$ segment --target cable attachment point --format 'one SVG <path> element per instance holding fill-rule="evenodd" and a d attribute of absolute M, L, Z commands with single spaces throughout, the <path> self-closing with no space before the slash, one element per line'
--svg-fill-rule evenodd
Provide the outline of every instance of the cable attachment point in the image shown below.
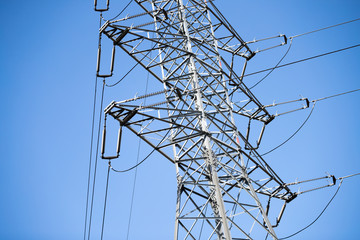
<path fill-rule="evenodd" d="M 135 116 L 138 111 L 136 108 L 134 109 L 133 110 L 129 112 L 130 113 L 121 120 L 122 119 L 119 119 L 121 127 L 122 126 L 123 126 L 128 122 Z"/>
<path fill-rule="evenodd" d="M 329 186 L 332 186 L 336 184 L 337 180 L 337 179 L 334 175 L 330 175 L 331 174 L 327 173 L 329 175 L 327 176 L 329 179 L 329 181 L 331 180 L 333 182 L 330 182 L 329 183 Z"/>
<path fill-rule="evenodd" d="M 288 41 L 288 39 L 285 34 L 281 34 L 281 35 L 284 39 L 284 41 L 283 45 L 286 45 Z"/>
<path fill-rule="evenodd" d="M 118 37 L 115 39 L 114 44 L 114 45 L 118 45 L 119 43 L 125 36 L 130 30 L 130 28 L 124 28 L 126 29 L 122 30 Z"/>

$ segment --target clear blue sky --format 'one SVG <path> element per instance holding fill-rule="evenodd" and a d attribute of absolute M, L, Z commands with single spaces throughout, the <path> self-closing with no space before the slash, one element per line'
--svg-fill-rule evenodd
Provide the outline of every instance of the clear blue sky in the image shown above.
<path fill-rule="evenodd" d="M 0 12 L 3 19 L 0 30 L 1 113 L 0 207 L 0 239 L 46 240 L 51 239 L 82 239 L 84 223 L 91 126 L 92 100 L 94 87 L 98 29 L 98 15 L 93 10 L 93 1 L 66 0 L 60 1 L 2 1 Z M 360 134 L 358 105 L 360 96 L 358 92 L 318 103 L 308 123 L 291 141 L 277 151 L 266 156 L 266 160 L 286 182 L 323 176 L 328 172 L 338 177 L 360 172 Z M 215 3 L 242 37 L 246 40 L 271 36 L 281 33 L 291 36 L 360 17 L 360 2 L 355 0 L 279 1 L 262 1 L 216 0 Z M 350 50 L 276 70 L 253 91 L 263 104 L 294 99 L 302 96 L 314 99 L 359 88 L 360 64 L 360 47 Z M 173 238 L 176 192 L 175 169 L 169 162 L 156 153 L 138 169 L 133 215 L 129 239 L 169 239 Z M 359 211 L 358 206 L 360 176 L 345 180 L 338 195 L 323 216 L 309 229 L 292 239 L 359 239 L 358 222 Z M 360 43 L 360 21 L 340 27 L 294 39 L 293 45 L 284 63 L 349 46 Z M 129 214 L 130 202 L 134 171 L 126 174 L 111 174 L 108 208 L 104 239 L 125 239 Z M 300 196 L 289 204 L 277 233 L 279 237 L 293 233 L 312 221 L 322 209 L 335 191 L 335 187 Z M 276 119 L 267 128 L 260 152 L 265 152 L 280 143 L 294 132 L 302 123 L 309 113 L 309 109 Z M 144 92 L 146 72 L 139 68 L 114 89 L 106 89 L 105 104 Z M 92 239 L 99 239 L 106 163 L 100 160 L 95 202 Z M 249 65 L 248 72 L 274 66 L 286 50 L 286 46 L 254 57 Z M 120 169 L 133 165 L 136 160 L 137 139 L 127 135 L 126 150 L 117 164 Z M 115 77 L 121 76 L 133 63 L 124 53 L 117 51 Z M 114 16 L 128 1 L 113 1 L 110 12 L 105 14 L 105 19 Z M 260 74 L 245 80 L 250 84 L 264 76 Z M 147 155 L 149 148 L 142 144 L 140 157 Z M 129 12 L 142 12 L 132 4 Z"/>

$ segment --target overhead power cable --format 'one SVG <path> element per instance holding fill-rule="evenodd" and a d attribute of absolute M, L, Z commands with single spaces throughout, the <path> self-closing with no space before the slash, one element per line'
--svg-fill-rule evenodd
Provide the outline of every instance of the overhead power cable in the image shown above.
<path fill-rule="evenodd" d="M 88 235 L 88 240 L 90 240 L 91 231 L 92 217 L 93 207 L 95 191 L 95 187 L 97 170 L 97 166 L 99 149 L 100 137 L 100 133 L 102 117 L 103 101 L 104 97 L 105 83 L 105 79 L 104 79 L 102 88 L 101 99 L 100 107 L 99 112 L 99 121 L 97 135 L 97 142 L 94 169 L 93 181 L 92 192 L 90 210 L 89 224 Z"/>
<path fill-rule="evenodd" d="M 282 240 L 290 238 L 300 233 L 308 228 L 316 222 L 322 215 L 326 210 L 336 196 L 339 191 L 341 186 L 344 179 L 360 175 L 360 173 L 356 173 L 356 174 L 349 175 L 344 177 L 337 178 L 337 180 L 341 180 L 340 181 L 339 185 L 336 191 L 333 196 L 324 208 L 316 218 L 309 224 L 305 227 L 296 232 L 295 233 L 285 237 L 281 238 L 278 239 L 281 240 Z"/>
<path fill-rule="evenodd" d="M 139 166 L 149 158 L 155 151 L 156 150 L 158 150 L 160 145 L 165 139 L 172 129 L 169 129 L 164 136 L 160 141 L 146 157 L 142 160 L 133 166 L 127 169 L 123 170 L 118 170 L 113 168 L 111 164 L 111 162 L 109 162 L 110 168 L 115 172 L 120 173 L 124 173 L 132 170 L 138 167 Z"/>
<path fill-rule="evenodd" d="M 270 150 L 265 153 L 261 154 L 261 156 L 264 156 L 270 153 L 279 148 L 285 144 L 295 136 L 302 128 L 307 122 L 312 114 L 316 104 L 316 102 L 314 102 L 313 106 L 309 114 L 305 120 L 297 130 L 288 138 L 283 142 L 274 148 Z"/>
<path fill-rule="evenodd" d="M 171 130 L 169 130 L 165 135 L 164 133 L 163 139 L 156 145 L 158 146 L 152 145 L 153 149 L 143 160 L 139 162 L 140 142 L 140 138 L 139 141 L 138 150 L 138 154 L 136 162 L 136 165 L 128 169 L 119 171 L 112 168 L 110 159 L 108 162 L 107 178 L 104 205 L 103 217 L 101 235 L 101 240 L 103 237 L 105 219 L 106 207 L 108 190 L 109 180 L 110 169 L 116 172 L 125 172 L 129 171 L 133 169 L 136 169 L 131 203 L 131 207 L 129 221 L 128 229 L 127 238 L 129 237 L 130 222 L 134 196 L 136 179 L 137 173 L 137 167 L 141 164 L 156 150 L 160 151 L 160 145 L 164 142 L 167 137 L 167 136 Z M 105 79 L 104 77 L 104 81 L 102 90 L 101 105 L 101 110 L 102 108 L 103 101 L 104 95 L 104 90 L 105 86 L 110 87 L 112 87 L 116 85 L 122 81 L 127 75 L 135 69 L 138 64 L 145 66 L 146 69 L 150 71 L 148 67 L 146 63 L 142 63 L 145 58 L 148 58 L 145 60 L 151 60 L 151 54 L 149 58 L 147 55 L 151 53 L 154 48 L 152 48 L 149 50 L 147 49 L 148 53 L 146 55 L 144 54 L 142 59 L 141 60 L 139 55 L 139 59 L 136 59 L 137 63 L 118 81 L 114 84 L 110 85 L 106 84 Z M 257 85 L 265 79 L 272 73 L 274 69 L 296 63 L 300 62 L 302 61 L 298 61 L 291 63 L 280 65 L 280 64 L 284 58 L 285 58 L 289 51 L 291 46 L 291 42 L 290 45 L 288 49 L 285 54 L 276 65 L 275 67 L 264 71 L 271 71 L 257 83 L 253 86 L 251 88 L 255 87 Z M 290 237 L 295 235 L 309 227 L 318 220 L 334 198 L 338 192 L 342 183 L 343 179 L 346 178 L 346 177 L 342 177 L 338 188 L 334 195 L 326 206 L 325 208 L 315 220 L 310 224 L 304 228 L 294 234 L 289 236 Z M 91 221 L 92 211 L 93 209 L 94 191 L 96 175 L 96 170 L 97 162 L 98 158 L 96 158 L 94 175 L 93 186 L 91 205 L 89 232 L 88 237 L 90 238 Z M 321 29 L 316 30 L 306 33 L 294 36 L 291 39 L 315 32 L 339 25 L 346 24 L 344 23 L 340 24 L 339 24 Z M 100 130 L 101 116 L 100 114 L 99 123 L 98 139 L 96 151 L 96 156 L 98 155 Z M 309 60 L 318 57 L 326 55 L 340 51 L 346 50 L 347 49 L 343 49 L 321 55 L 302 60 L 304 61 Z M 130 0 L 130 1 L 125 7 L 118 15 L 111 19 L 112 20 L 116 18 L 122 14 L 125 10 L 133 1 L 134 0 Z M 316 100 L 313 101 L 313 107 L 308 117 L 300 128 L 304 125 L 309 118 L 312 113 L 316 103 Z M 227 23 L 226 19 L 224 18 L 223 17 L 221 13 L 219 13 L 220 18 L 222 18 L 218 20 L 226 22 Z M 267 218 L 261 211 L 259 213 L 263 214 L 264 220 L 264 224 L 260 223 L 260 225 L 264 225 Z M 233 27 L 224 25 L 231 31 Z M 270 225 L 266 222 L 269 227 L 270 231 L 271 229 Z M 184 15 L 185 21 L 186 21 L 187 16 Z M 149 24 L 143 24 L 145 25 L 140 25 L 142 26 L 146 26 Z M 301 129 L 297 129 L 299 130 L 293 134 L 294 135 Z M 196 6 L 196 1 L 194 4 L 195 8 Z M 354 47 L 353 45 L 352 47 L 346 48 L 348 49 Z M 250 231 L 249 235 L 251 233 L 252 229 L 252 227 Z M 210 149 L 213 146 L 209 145 Z M 348 177 L 355 176 L 353 175 L 349 176 L 346 176 Z M 190 231 L 188 231 L 188 235 L 190 234 Z M 190 194 L 188 197 L 191 199 Z M 164 15 L 166 15 L 166 12 L 164 12 Z M 246 93 L 246 90 L 242 92 Z M 323 100 L 327 98 L 324 98 L 320 100 Z M 212 226 L 211 222 L 209 226 Z M 286 237 L 282 239 L 285 239 L 289 237 Z M 273 234 L 269 231 L 271 235 Z M 186 105 L 184 104 L 183 108 Z M 178 106 L 175 107 L 178 109 Z M 274 172 L 275 176 L 277 175 Z M 88 184 L 88 189 L 89 189 L 89 185 Z M 88 191 L 88 196 L 89 194 L 89 190 Z M 218 10 L 215 8 L 214 6 L 215 10 Z M 360 46 L 360 44 L 356 46 Z M 248 76 L 250 75 L 246 75 L 244 76 Z M 285 141 L 287 142 L 289 139 Z M 206 219 L 205 217 L 204 215 L 204 219 Z M 198 10 L 201 11 L 201 9 Z M 211 198 L 208 199 L 211 200 Z M 196 221 L 198 221 L 197 218 Z M 185 45 L 184 48 L 185 50 Z M 147 84 L 146 87 L 147 89 Z M 329 98 L 332 96 L 328 97 Z M 195 178 L 194 181 L 196 180 Z M 254 198 L 257 196 L 253 197 Z M 204 220 L 203 223 L 205 222 Z M 89 178 L 90 179 L 90 175 Z M 90 184 L 90 180 L 89 181 Z"/>
<path fill-rule="evenodd" d="M 89 158 L 88 177 L 87 188 L 86 205 L 85 209 L 86 208 L 84 228 L 84 232 L 83 236 L 84 240 L 86 239 L 87 222 L 88 216 L 89 199 L 90 187 L 91 172 L 92 166 L 92 162 L 93 144 L 94 136 L 95 120 L 95 116 L 97 97 L 97 91 L 98 77 L 96 74 L 95 81 L 94 92 L 93 101 L 93 105 L 92 118 L 90 146 Z M 102 21 L 102 13 L 100 13 L 99 20 L 99 28 L 101 27 Z M 99 35 L 98 44 L 99 46 L 100 44 L 100 37 Z M 102 110 L 100 107 L 100 111 Z M 90 228 L 89 231 L 90 233 Z"/>
<path fill-rule="evenodd" d="M 296 35 L 289 37 L 290 41 L 290 45 L 289 45 L 288 49 L 284 55 L 271 71 L 267 74 L 260 80 L 251 87 L 248 89 L 251 89 L 255 87 L 264 80 L 272 73 L 274 69 L 278 67 L 278 66 L 287 55 L 291 47 L 292 43 L 292 41 L 294 38 L 306 35 L 324 30 L 335 27 L 343 25 L 357 21 L 359 21 L 360 19 L 360 18 L 358 18 L 356 19 L 344 22 L 326 27 L 318 29 L 308 32 Z"/>
<path fill-rule="evenodd" d="M 360 91 L 360 89 L 357 89 L 353 90 L 337 94 L 321 98 L 314 100 L 310 101 L 312 102 L 316 102 L 324 100 L 331 98 L 337 97 L 343 95 L 344 95 L 355 92 Z"/>
<path fill-rule="evenodd" d="M 118 170 L 113 168 L 111 164 L 111 162 L 109 162 L 109 165 L 112 171 L 113 170 L 115 172 L 120 173 L 124 173 L 132 170 L 138 167 L 139 166 L 149 158 L 155 151 L 156 150 L 157 150 L 160 145 L 165 139 L 167 135 L 168 135 L 171 130 L 171 129 L 167 131 L 167 132 L 158 144 L 158 145 L 154 147 L 152 151 L 142 160 L 133 166 L 127 169 L 123 170 Z"/>
<path fill-rule="evenodd" d="M 359 47 L 360 45 L 360 44 L 355 44 L 357 45 L 354 45 L 344 48 L 328 52 L 310 57 L 306 58 L 291 62 L 281 65 L 271 68 L 261 70 L 247 74 L 244 75 L 244 77 L 246 77 L 264 72 L 266 72 L 275 69 L 287 66 L 298 63 L 321 57 L 324 56 L 336 53 L 354 48 Z"/>
<path fill-rule="evenodd" d="M 118 170 L 113 168 L 111 164 L 111 162 L 109 162 L 109 163 L 111 170 L 113 170 L 115 172 L 120 173 L 124 173 L 132 170 L 136 168 L 142 164 L 144 162 L 154 153 L 157 148 L 154 148 L 146 157 L 135 165 L 127 169 L 123 170 Z"/>
<path fill-rule="evenodd" d="M 321 57 L 332 54 L 355 48 L 360 46 L 360 44 L 356 44 L 348 47 L 332 51 L 321 54 L 306 58 L 291 62 L 285 64 L 270 68 L 264 69 L 254 72 L 243 75 L 242 79 L 243 78 L 261 73 L 274 70 L 275 69 L 288 66 L 291 65 L 306 61 Z M 233 79 L 228 79 L 227 82 L 232 82 L 235 80 Z"/>
<path fill-rule="evenodd" d="M 142 160 L 135 165 L 127 169 L 123 170 L 118 170 L 113 168 L 110 161 L 110 164 L 109 162 L 111 170 L 113 170 L 115 172 L 122 173 L 130 171 L 138 167 L 139 166 L 149 158 L 155 151 L 156 150 L 158 150 L 160 146 L 166 138 L 168 134 L 172 131 L 172 128 L 170 128 L 165 134 L 163 137 L 156 146 L 154 146 L 152 151 Z M 186 105 L 183 105 L 182 109 L 179 110 L 182 111 L 184 109 Z"/>
<path fill-rule="evenodd" d="M 304 33 L 300 34 L 290 37 L 290 39 L 291 39 L 302 36 L 310 34 L 324 30 L 331 28 L 337 27 L 343 25 L 357 21 L 359 21 L 360 19 L 360 18 L 356 18 L 358 19 L 355 19 L 348 21 L 337 24 L 322 28 L 311 31 Z"/>
<path fill-rule="evenodd" d="M 359 175 L 360 175 L 360 173 L 355 173 L 357 174 L 353 174 L 338 178 L 338 180 L 340 180 L 352 177 Z"/>
<path fill-rule="evenodd" d="M 252 86 L 249 88 L 250 90 L 255 87 L 269 76 L 279 65 L 287 55 L 289 52 L 291 48 L 292 44 L 292 38 L 289 45 L 289 46 L 287 50 L 283 56 L 278 62 L 273 69 L 268 72 L 262 79 L 257 82 Z"/>
<path fill-rule="evenodd" d="M 336 196 L 340 189 L 343 180 L 341 180 L 339 185 L 336 191 L 330 200 L 326 205 L 325 207 L 315 219 L 309 224 L 303 228 L 296 232 L 288 236 L 281 238 L 278 239 L 281 240 L 282 240 L 290 238 L 300 233 L 308 228 L 314 224 L 322 215 L 326 210 Z"/>
<path fill-rule="evenodd" d="M 325 100 L 330 98 L 337 97 L 343 95 L 344 95 L 355 92 L 360 91 L 360 89 L 357 89 L 353 90 L 337 94 L 321 98 L 314 100 L 310 101 L 313 103 L 313 106 L 308 116 L 298 129 L 287 139 L 283 142 L 274 148 L 263 154 L 260 155 L 263 156 L 264 156 L 272 152 L 282 146 L 294 137 L 301 129 L 307 122 L 312 114 L 315 107 L 315 104 L 319 101 Z"/>
<path fill-rule="evenodd" d="M 133 206 L 135 194 L 136 183 L 137 177 L 137 168 L 135 168 L 134 178 L 133 185 L 132 193 L 131 197 L 130 208 L 128 222 L 127 233 L 126 238 L 127 240 L 129 239 L 130 231 L 131 222 L 132 216 Z M 140 163 L 139 162 L 140 155 L 141 143 L 141 139 L 139 138 L 138 142 L 137 157 L 136 164 Z"/>
<path fill-rule="evenodd" d="M 126 6 L 114 17 L 108 20 L 111 21 L 120 16 L 129 6 L 133 1 L 134 0 L 130 0 Z"/>
<path fill-rule="evenodd" d="M 135 194 L 136 187 L 137 173 L 137 167 L 135 170 L 134 177 L 132 193 L 131 200 L 130 210 L 128 222 L 127 234 L 126 239 L 129 239 L 131 223 L 133 206 Z M 145 91 L 144 96 L 148 95 L 148 89 L 150 74 L 151 73 L 147 72 L 147 76 L 146 80 Z M 140 153 L 141 145 L 141 139 L 139 138 L 138 142 L 137 159 L 136 163 L 138 164 L 139 162 Z M 145 107 L 146 105 L 146 101 L 147 99 L 145 97 L 144 102 Z M 150 53 L 150 57 L 151 59 L 151 55 Z M 142 119 L 144 118 L 143 116 Z"/>
<path fill-rule="evenodd" d="M 257 71 L 252 73 L 246 74 L 242 77 L 245 77 L 257 74 L 264 72 L 271 71 L 266 75 L 259 81 L 253 85 L 250 89 L 254 88 L 256 86 L 269 76 L 275 69 L 298 63 L 309 60 L 324 56 L 343 51 L 360 46 L 360 44 L 355 45 L 345 48 L 340 49 L 322 54 L 299 60 L 281 65 L 279 65 L 287 55 L 291 47 L 292 43 L 292 39 L 298 37 L 312 33 L 331 28 L 349 23 L 360 20 L 360 18 L 356 19 L 341 23 L 327 27 L 311 31 L 306 33 L 300 34 L 290 37 L 288 38 L 291 39 L 290 44 L 288 49 L 284 55 L 275 66 L 275 67 Z M 122 77 L 115 83 L 110 85 L 106 84 L 107 87 L 113 87 L 125 79 L 128 75 L 129 74 L 144 60 L 154 47 L 149 51 Z M 131 0 L 128 4 L 118 15 L 111 19 L 110 20 L 110 21 L 116 18 L 129 6 L 132 1 L 133 0 Z"/>
<path fill-rule="evenodd" d="M 280 147 L 286 143 L 297 134 L 306 123 L 309 119 L 312 114 L 315 107 L 316 102 L 319 101 L 347 94 L 352 93 L 358 91 L 360 91 L 360 89 L 357 89 L 353 90 L 337 94 L 326 97 L 310 101 L 314 103 L 314 104 L 311 111 L 308 116 L 299 128 L 286 140 L 282 143 L 276 147 L 265 153 L 260 156 L 262 156 L 266 155 Z M 170 131 L 168 131 L 157 146 L 142 160 L 135 165 L 127 169 L 123 170 L 118 170 L 112 167 L 111 162 L 109 163 L 111 170 L 116 171 L 114 172 L 122 173 L 130 171 L 136 168 L 148 159 L 158 148 L 169 132 Z"/>
<path fill-rule="evenodd" d="M 86 239 L 86 234 L 87 224 L 89 199 L 90 185 L 91 174 L 92 164 L 92 158 L 93 146 L 94 132 L 95 118 L 95 114 L 97 95 L 97 86 L 98 78 L 96 75 L 94 91 L 93 104 L 92 118 L 91 133 L 89 160 L 88 175 L 87 189 L 86 204 L 85 222 L 84 227 L 84 240 Z"/>
<path fill-rule="evenodd" d="M 106 86 L 109 87 L 113 87 L 115 86 L 125 79 L 125 77 L 133 71 L 140 63 L 141 62 L 147 57 L 149 53 L 151 53 L 154 48 L 154 46 L 138 61 L 122 78 L 116 82 L 116 83 L 108 85 L 107 83 Z"/>
<path fill-rule="evenodd" d="M 247 74 L 246 74 L 242 77 L 247 77 L 249 76 L 258 74 L 263 72 L 272 71 L 275 69 L 287 66 L 306 61 L 321 57 L 332 54 L 347 50 L 358 47 L 360 46 L 360 44 L 358 44 L 344 48 L 332 51 L 306 58 L 280 65 L 274 67 L 261 70 Z M 150 51 L 139 61 L 119 80 L 115 83 L 110 85 L 106 84 L 107 87 L 113 87 L 115 86 L 125 79 L 125 77 L 129 74 L 139 65 L 142 60 L 144 60 L 151 51 Z M 230 80 L 226 80 L 229 81 L 233 81 L 231 78 Z"/>
<path fill-rule="evenodd" d="M 106 185 L 105 196 L 104 202 L 103 215 L 102 223 L 101 234 L 101 240 L 103 240 L 103 236 L 105 224 L 106 205 L 107 205 L 108 188 L 109 184 L 110 167 L 110 165 L 108 166 L 107 175 Z"/>

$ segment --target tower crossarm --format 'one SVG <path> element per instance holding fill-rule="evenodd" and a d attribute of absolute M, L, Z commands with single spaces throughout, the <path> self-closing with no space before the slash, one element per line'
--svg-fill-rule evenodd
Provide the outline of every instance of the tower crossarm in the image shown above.
<path fill-rule="evenodd" d="M 247 99 L 247 102 L 238 103 L 236 112 L 245 117 L 265 122 L 271 121 L 272 117 L 254 95 L 242 81 L 243 71 L 237 75 L 233 65 L 240 63 L 246 67 L 246 63 L 252 53 L 248 46 L 226 22 L 220 22 L 223 18 L 218 16 L 204 1 L 190 1 L 183 7 L 187 17 L 188 37 L 183 34 L 183 24 L 178 16 L 178 6 L 176 1 L 157 1 L 152 8 L 149 1 L 138 1 L 137 3 L 149 13 L 135 19 L 139 22 L 129 22 L 135 18 L 127 18 L 106 22 L 100 30 L 104 34 L 112 40 L 115 45 L 119 46 L 163 84 L 170 88 L 176 88 L 178 92 L 192 91 L 196 93 L 197 89 L 189 88 L 187 81 L 194 73 L 186 70 L 191 59 L 195 59 L 198 77 L 202 80 L 199 86 L 202 92 L 211 92 L 207 97 L 221 99 L 223 94 L 218 93 L 226 89 L 228 95 L 233 95 L 236 91 L 236 99 Z M 219 107 L 234 108 L 232 104 L 220 100 Z M 232 50 L 229 52 L 222 52 L 221 44 L 226 39 L 227 48 Z M 231 49 L 230 45 L 239 45 L 244 52 Z M 192 45 L 192 51 L 183 46 L 189 41 Z M 228 83 L 237 87 L 235 91 L 227 88 Z M 210 21 L 210 13 L 215 16 L 211 21 L 220 21 L 216 24 Z M 234 56 L 242 56 L 235 59 Z M 153 21 L 149 22 L 151 16 Z M 157 29 L 153 28 L 154 23 Z M 233 40 L 237 42 L 232 44 Z M 156 11 L 151 9 L 159 9 Z"/>
<path fill-rule="evenodd" d="M 245 199 L 237 198 L 237 193 L 244 192 L 243 195 L 250 194 L 259 194 L 265 197 L 271 197 L 286 201 L 292 198 L 293 194 L 285 184 L 259 155 L 252 151 L 251 155 L 241 148 L 229 133 L 233 133 L 231 129 L 224 131 L 224 126 L 215 125 L 211 132 L 205 132 L 198 128 L 200 111 L 186 110 L 166 107 L 166 103 L 151 103 L 148 98 L 149 106 L 144 106 L 126 103 L 112 103 L 106 109 L 106 113 L 114 118 L 124 127 L 134 133 L 170 161 L 177 164 L 178 168 L 183 172 L 181 183 L 183 187 L 183 193 L 193 200 L 199 198 L 207 201 L 213 194 L 209 189 L 212 185 L 208 183 L 211 175 L 205 164 L 208 153 L 204 150 L 204 142 L 206 135 L 213 141 L 213 149 L 218 148 L 213 154 L 218 161 L 217 170 L 220 187 L 224 194 L 224 201 L 227 206 L 238 206 L 241 210 L 239 216 L 247 216 L 254 221 L 254 216 L 250 215 L 255 203 Z M 195 213 L 199 214 L 199 209 L 194 204 L 193 208 L 184 209 L 181 213 L 187 216 L 178 220 L 189 221 L 193 218 Z M 239 159 L 242 155 L 247 163 L 247 167 L 242 167 Z M 174 162 L 172 147 L 176 147 L 176 156 Z M 202 218 L 213 218 L 201 211 Z M 167 111 L 172 111 L 171 117 L 167 116 Z M 211 227 L 217 224 L 212 222 Z"/>

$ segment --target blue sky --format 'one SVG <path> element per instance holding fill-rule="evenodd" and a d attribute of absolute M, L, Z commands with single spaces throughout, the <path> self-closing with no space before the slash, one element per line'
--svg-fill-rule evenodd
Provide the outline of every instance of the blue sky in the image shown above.
<path fill-rule="evenodd" d="M 98 14 L 93 11 L 93 2 L 73 0 L 55 1 L 23 1 L 3 1 L 0 10 L 3 19 L 0 30 L 1 111 L 0 212 L 0 239 L 82 239 L 84 222 L 91 126 L 91 120 L 98 32 Z M 324 176 L 328 172 L 338 177 L 360 172 L 359 121 L 360 114 L 357 110 L 360 97 L 358 92 L 318 103 L 309 121 L 293 139 L 277 151 L 267 155 L 266 160 L 286 182 Z M 271 36 L 281 33 L 291 36 L 353 19 L 359 18 L 360 2 L 353 0 L 282 1 L 260 1 L 216 0 L 215 3 L 242 37 L 246 40 Z M 360 47 L 350 50 L 276 70 L 260 85 L 253 91 L 263 104 L 296 99 L 302 96 L 315 99 L 354 89 L 360 88 L 359 75 Z M 138 169 L 134 206 L 129 239 L 172 239 L 174 226 L 176 186 L 174 167 L 159 155 L 155 154 Z M 358 224 L 359 211 L 357 207 L 360 192 L 357 187 L 360 177 L 346 179 L 335 199 L 323 216 L 309 229 L 292 239 L 359 239 Z M 360 21 L 295 39 L 290 51 L 283 63 L 289 62 L 360 43 Z M 123 174 L 111 173 L 107 215 L 104 239 L 126 239 L 127 228 L 134 172 Z M 334 187 L 302 195 L 289 204 L 277 233 L 279 237 L 287 236 L 313 221 L 337 189 Z M 277 118 L 268 127 L 259 152 L 265 152 L 280 143 L 294 132 L 302 123 L 309 113 L 309 109 Z M 107 89 L 104 101 L 105 106 L 113 100 L 121 100 L 145 91 L 146 72 L 139 67 L 114 89 Z M 94 213 L 92 239 L 99 239 L 106 168 L 106 162 L 99 160 Z M 286 46 L 255 56 L 249 64 L 248 73 L 274 66 L 287 50 Z M 126 140 L 128 146 L 116 164 L 120 169 L 135 164 L 137 151 L 137 139 L 129 135 Z M 123 74 L 134 64 L 123 52 L 117 51 L 114 81 Z M 105 19 L 114 16 L 128 1 L 111 1 L 111 11 L 105 14 Z M 259 74 L 245 79 L 249 85 L 264 76 Z M 147 155 L 149 148 L 142 144 L 140 158 Z M 132 13 L 141 11 L 132 4 L 128 10 Z"/>

